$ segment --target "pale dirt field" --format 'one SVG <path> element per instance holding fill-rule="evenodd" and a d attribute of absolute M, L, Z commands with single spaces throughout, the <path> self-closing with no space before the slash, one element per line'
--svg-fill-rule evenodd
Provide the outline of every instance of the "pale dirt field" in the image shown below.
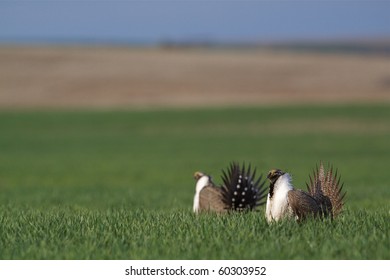
<path fill-rule="evenodd" d="M 376 55 L 299 53 L 264 50 L 183 49 L 84 47 L 4 47 L 0 48 L 0 109 L 29 108 L 134 108 L 222 106 L 261 105 L 316 103 L 371 103 L 390 102 L 390 56 Z"/>

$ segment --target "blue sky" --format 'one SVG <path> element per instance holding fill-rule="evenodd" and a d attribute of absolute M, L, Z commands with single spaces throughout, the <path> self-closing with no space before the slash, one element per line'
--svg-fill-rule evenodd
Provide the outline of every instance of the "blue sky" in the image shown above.
<path fill-rule="evenodd" d="M 275 41 L 341 39 L 390 38 L 390 1 L 379 1 L 373 0 L 359 1 L 347 0 L 341 1 L 327 0 L 256 1 L 190 0 L 175 1 L 159 0 L 152 1 L 84 0 L 12 0 L 0 0 L 0 42 L 46 42 L 80 42 L 95 41 L 100 42 L 157 43 L 167 41 L 204 41 L 227 42 L 266 42 Z"/>

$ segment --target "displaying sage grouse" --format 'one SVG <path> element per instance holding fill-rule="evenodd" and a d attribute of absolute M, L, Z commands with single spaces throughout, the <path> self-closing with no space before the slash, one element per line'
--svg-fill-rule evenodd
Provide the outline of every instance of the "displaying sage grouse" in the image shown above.
<path fill-rule="evenodd" d="M 337 169 L 335 173 L 331 166 L 326 173 L 321 162 L 314 172 L 313 177 L 309 176 L 310 180 L 310 184 L 306 183 L 308 192 L 293 188 L 292 181 L 290 174 L 284 172 L 278 169 L 270 171 L 267 177 L 270 181 L 269 190 L 266 207 L 266 218 L 268 222 L 277 221 L 285 217 L 294 217 L 298 222 L 309 216 L 320 217 L 324 217 L 328 216 L 332 218 L 336 217 L 341 213 L 344 203 L 345 192 L 342 193 L 343 184 L 340 184 L 340 178 L 337 174 Z"/>
<path fill-rule="evenodd" d="M 227 170 L 222 173 L 223 186 L 216 186 L 213 182 L 210 176 L 198 171 L 193 175 L 196 181 L 196 192 L 194 197 L 193 210 L 196 213 L 205 211 L 221 213 L 232 211 L 253 210 L 258 206 L 265 204 L 266 188 L 264 188 L 265 180 L 262 181 L 262 175 L 256 181 L 256 170 L 254 170 L 252 174 L 250 164 L 246 170 L 245 165 L 243 165 L 241 169 L 238 163 L 233 162 Z"/>

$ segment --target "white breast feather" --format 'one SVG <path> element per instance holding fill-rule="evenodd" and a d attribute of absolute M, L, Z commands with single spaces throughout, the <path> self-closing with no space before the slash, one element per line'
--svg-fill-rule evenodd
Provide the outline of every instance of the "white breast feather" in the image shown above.
<path fill-rule="evenodd" d="M 196 214 L 199 210 L 199 196 L 200 192 L 203 188 L 209 184 L 209 177 L 207 176 L 203 176 L 197 181 L 196 186 L 196 192 L 194 197 L 193 210 Z"/>
<path fill-rule="evenodd" d="M 291 184 L 291 176 L 287 173 L 278 178 L 278 179 L 275 183 L 274 187 L 273 196 L 271 200 L 268 193 L 266 208 L 266 217 L 268 222 L 271 222 L 273 220 L 277 221 L 282 218 L 289 213 L 288 210 L 288 192 L 294 188 Z"/>

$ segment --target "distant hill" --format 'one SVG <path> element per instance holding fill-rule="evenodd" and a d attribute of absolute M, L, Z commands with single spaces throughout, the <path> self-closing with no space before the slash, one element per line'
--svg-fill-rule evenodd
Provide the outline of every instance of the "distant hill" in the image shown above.
<path fill-rule="evenodd" d="M 334 53 L 372 54 L 390 55 L 390 39 L 386 39 L 382 40 L 372 40 L 350 41 L 305 41 L 269 43 L 243 42 L 237 43 L 205 41 L 167 41 L 161 42 L 158 46 L 167 49 L 195 48 L 238 49 L 264 49 L 299 52 Z"/>
<path fill-rule="evenodd" d="M 385 41 L 379 41 L 357 42 L 305 42 L 274 44 L 270 44 L 265 47 L 270 48 L 276 50 L 285 50 L 301 52 L 309 52 L 332 53 L 344 53 L 367 54 L 375 54 L 390 55 L 390 40 Z"/>

